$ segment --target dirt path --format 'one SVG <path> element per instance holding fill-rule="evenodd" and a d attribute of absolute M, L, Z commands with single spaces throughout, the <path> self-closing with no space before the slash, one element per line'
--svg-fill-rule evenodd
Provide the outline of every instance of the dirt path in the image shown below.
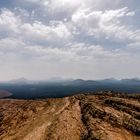
<path fill-rule="evenodd" d="M 52 125 L 51 124 L 51 121 L 47 120 L 46 119 L 46 123 L 44 123 L 41 125 L 34 128 L 33 131 L 26 135 L 24 139 L 22 140 L 41 140 L 45 139 L 46 128 L 47 130 L 48 126 Z M 54 117 L 58 115 L 64 111 L 66 107 L 68 107 L 70 103 L 69 99 L 70 98 L 66 97 L 64 103 L 65 101 L 65 105 L 57 111 L 55 110 L 57 109 L 52 108 L 51 112 L 53 112 L 51 113 L 56 112 L 53 114 L 53 118 Z M 47 115 L 49 114 L 46 114 L 47 119 L 49 117 Z"/>
<path fill-rule="evenodd" d="M 46 129 L 50 124 L 51 126 L 51 122 L 47 122 L 49 123 L 46 123 L 41 126 L 36 127 L 33 131 L 26 136 L 25 137 L 23 140 L 41 140 L 45 139 L 45 133 Z"/>

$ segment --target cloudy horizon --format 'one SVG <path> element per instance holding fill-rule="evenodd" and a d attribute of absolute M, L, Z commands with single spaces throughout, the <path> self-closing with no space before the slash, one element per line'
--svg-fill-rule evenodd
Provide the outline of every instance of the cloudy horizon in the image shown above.
<path fill-rule="evenodd" d="M 131 78 L 136 77 L 140 78 L 140 17 L 139 19 L 140 11 L 140 0 L 126 0 L 128 1 L 116 0 L 113 1 L 109 0 L 34 0 L 5 0 L 0 2 L 0 81 L 14 79 L 21 77 L 34 80 L 47 79 L 54 77 L 93 79 L 118 78 L 116 79 Z"/>

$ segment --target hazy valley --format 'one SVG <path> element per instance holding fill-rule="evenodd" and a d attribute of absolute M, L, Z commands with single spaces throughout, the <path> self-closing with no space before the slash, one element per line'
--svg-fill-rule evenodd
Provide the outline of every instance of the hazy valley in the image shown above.
<path fill-rule="evenodd" d="M 131 94 L 140 92 L 140 79 L 135 78 L 133 79 L 126 79 L 118 80 L 114 79 L 94 80 L 89 80 L 75 79 L 77 80 L 69 79 L 71 80 L 67 79 L 64 80 L 60 79 L 41 81 L 34 81 L 26 80 L 25 78 L 22 78 L 18 79 L 5 82 L 1 82 L 0 85 L 0 98 L 4 97 L 18 99 L 29 99 L 48 98 L 57 98 L 64 97 L 81 93 L 85 93 L 90 92 L 88 93 L 103 91 L 113 91 L 118 92 L 131 93 Z"/>

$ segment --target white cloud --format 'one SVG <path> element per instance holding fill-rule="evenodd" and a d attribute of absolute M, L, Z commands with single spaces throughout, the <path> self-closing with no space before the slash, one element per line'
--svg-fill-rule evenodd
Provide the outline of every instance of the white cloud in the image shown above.
<path fill-rule="evenodd" d="M 34 59 L 46 60 L 51 62 L 53 61 L 57 63 L 59 61 L 63 62 L 66 61 L 69 63 L 71 61 L 76 61 L 80 62 L 90 60 L 92 64 L 92 60 L 97 59 L 97 60 L 102 59 L 117 59 L 118 57 L 127 56 L 129 55 L 129 53 L 125 53 L 121 51 L 116 49 L 115 51 L 105 49 L 103 46 L 86 44 L 84 43 L 75 43 L 69 44 L 65 47 L 59 47 L 61 48 L 53 47 L 47 47 L 49 46 L 44 47 L 37 45 L 31 45 L 27 44 L 22 40 L 18 38 L 6 38 L 0 40 L 0 52 L 1 52 L 8 55 L 11 54 L 18 58 L 22 58 L 26 60 L 25 58 Z"/>
<path fill-rule="evenodd" d="M 21 32 L 26 39 L 33 41 L 37 40 L 40 41 L 48 41 L 53 43 L 60 42 L 60 41 L 63 42 L 70 38 L 71 36 L 71 34 L 68 28 L 61 22 L 57 23 L 56 25 L 52 25 L 48 26 L 43 24 L 40 22 L 34 22 L 33 24 L 27 23 L 24 24 L 20 27 L 21 31 Z"/>
<path fill-rule="evenodd" d="M 23 1 L 34 3 L 41 3 L 47 0 L 25 0 Z"/>
<path fill-rule="evenodd" d="M 52 8 L 56 8 L 58 10 L 60 7 L 61 9 L 60 10 L 71 7 L 71 8 L 75 8 L 74 7 L 79 5 L 85 1 L 83 0 L 76 0 L 72 1 L 68 0 L 24 0 L 24 1 L 33 3 L 44 6 L 48 8 L 48 7 L 52 9 Z"/>
<path fill-rule="evenodd" d="M 129 47 L 132 49 L 140 49 L 140 39 L 139 41 L 128 44 L 128 48 Z"/>
<path fill-rule="evenodd" d="M 123 7 L 125 8 L 115 10 L 97 11 L 91 11 L 88 9 L 82 10 L 78 10 L 76 13 L 72 15 L 72 21 L 74 25 L 75 26 L 76 26 L 79 32 L 79 34 L 82 33 L 86 33 L 84 34 L 90 35 L 96 38 L 102 39 L 103 38 L 114 40 L 121 40 L 126 42 L 127 41 L 132 41 L 138 38 L 139 38 L 140 35 L 137 30 L 134 30 L 129 27 L 130 26 L 123 25 L 121 21 L 123 16 L 124 17 L 128 16 L 132 16 L 136 13 L 134 11 L 130 12 L 128 8 L 127 7 Z"/>
<path fill-rule="evenodd" d="M 130 16 L 134 16 L 135 15 L 135 11 L 131 11 L 133 12 L 129 12 L 125 15 Z"/>
<path fill-rule="evenodd" d="M 133 8 L 121 6 L 125 8 L 112 8 L 116 1 L 110 4 L 111 0 L 107 0 L 104 2 L 101 0 L 96 1 L 94 0 L 77 0 L 73 1 L 67 0 L 23 0 L 31 4 L 27 7 L 33 7 L 30 9 L 24 9 L 25 7 L 20 6 L 11 10 L 6 9 L 2 9 L 0 15 L 0 62 L 1 66 L 0 75 L 8 78 L 25 76 L 31 78 L 45 78 L 63 75 L 65 77 L 83 78 L 92 79 L 108 77 L 115 77 L 132 76 L 136 77 L 139 76 L 140 63 L 139 61 L 140 57 L 139 53 L 140 37 L 140 31 L 139 27 L 135 26 L 132 20 L 137 14 L 137 10 L 128 10 Z M 34 11 L 35 7 L 38 8 Z"/>
<path fill-rule="evenodd" d="M 11 51 L 8 51 L 4 52 L 4 55 L 0 54 L 1 59 L 0 63 L 2 67 L 1 69 L 1 73 L 5 74 L 6 69 L 10 70 L 12 74 L 7 74 L 9 78 L 24 76 L 30 78 L 39 79 L 43 78 L 43 79 L 55 76 L 61 76 L 59 75 L 63 73 L 63 77 L 71 77 L 76 78 L 81 77 L 89 79 L 92 78 L 97 78 L 106 77 L 112 74 L 120 78 L 120 72 L 124 74 L 127 69 L 127 75 L 130 74 L 130 70 L 131 71 L 131 75 L 135 74 L 137 65 L 139 63 L 138 58 L 140 57 L 136 56 L 133 56 L 132 58 L 131 54 L 116 50 L 117 51 L 110 51 L 105 49 L 101 46 L 91 45 L 82 43 L 78 44 L 76 43 L 73 45 L 69 45 L 69 47 L 63 48 L 56 48 L 37 46 L 26 46 L 28 45 L 20 42 L 20 41 L 16 43 L 18 44 L 13 44 L 13 45 L 18 47 L 6 48 Z M 4 43 L 2 47 L 12 44 L 10 40 L 9 43 L 7 38 L 7 43 L 5 44 L 6 41 L 1 41 L 0 43 Z M 23 47 L 22 48 L 19 52 L 18 48 L 19 44 L 23 44 L 19 47 Z M 133 64 L 133 69 L 131 69 L 131 68 Z M 12 52 L 10 49 L 12 49 L 13 48 Z M 88 75 L 85 73 L 89 73 Z M 5 50 L 0 50 L 3 51 Z M 4 64 L 9 64 L 7 65 Z"/>
<path fill-rule="evenodd" d="M 8 53 L 11 52 L 9 53 L 14 52 L 15 53 L 22 50 L 22 46 L 25 44 L 16 38 L 3 38 L 5 39 L 1 39 L 0 42 L 0 51 L 3 52 Z"/>
<path fill-rule="evenodd" d="M 53 43 L 64 42 L 71 38 L 72 37 L 71 32 L 68 28 L 63 22 L 59 21 L 50 21 L 50 24 L 47 25 L 42 23 L 41 21 L 33 21 L 33 23 L 27 22 L 21 19 L 22 18 L 21 16 L 17 16 L 11 11 L 7 9 L 3 9 L 0 15 L 0 31 L 1 31 L 0 35 L 9 36 L 13 37 L 16 36 L 20 37 L 33 43 L 35 40 L 35 42 L 39 41 L 42 42 L 40 41 L 48 42 L 46 41 Z M 27 11 L 19 8 L 14 10 L 18 11 L 16 10 L 21 11 L 22 15 L 28 16 L 29 18 L 29 15 L 27 15 Z"/>
<path fill-rule="evenodd" d="M 17 17 L 16 17 L 14 13 L 7 9 L 2 9 L 1 13 L 0 14 L 0 32 L 4 33 L 5 32 L 9 32 L 10 35 L 10 32 L 17 33 L 19 32 L 18 27 L 21 23 L 20 19 Z"/>

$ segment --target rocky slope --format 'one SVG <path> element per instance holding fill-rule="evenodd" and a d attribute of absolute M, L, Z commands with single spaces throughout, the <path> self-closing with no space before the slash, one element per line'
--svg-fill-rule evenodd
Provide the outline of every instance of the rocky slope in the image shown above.
<path fill-rule="evenodd" d="M 0 139 L 3 140 L 140 140 L 140 94 L 127 95 L 109 92 L 101 92 L 93 95 L 85 94 L 78 95 L 61 99 L 55 99 L 33 100 L 24 100 L 2 99 L 0 101 Z"/>

